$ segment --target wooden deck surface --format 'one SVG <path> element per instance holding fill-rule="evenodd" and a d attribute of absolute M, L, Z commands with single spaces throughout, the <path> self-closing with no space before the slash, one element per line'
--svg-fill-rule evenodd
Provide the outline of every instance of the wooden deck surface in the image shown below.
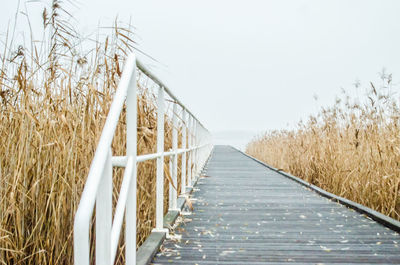
<path fill-rule="evenodd" d="M 216 146 L 208 164 L 206 173 L 207 177 L 199 180 L 193 192 L 194 210 L 191 215 L 186 215 L 181 223 L 174 231 L 183 238 L 166 239 L 162 246 L 162 250 L 154 257 L 153 264 L 280 264 L 284 263 L 297 264 L 400 264 L 400 238 L 399 234 L 352 210 L 321 196 L 305 187 L 260 164 L 229 146 Z"/>

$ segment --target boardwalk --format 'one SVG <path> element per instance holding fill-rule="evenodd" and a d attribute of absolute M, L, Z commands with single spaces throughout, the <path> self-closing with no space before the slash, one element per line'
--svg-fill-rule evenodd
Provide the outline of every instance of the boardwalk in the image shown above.
<path fill-rule="evenodd" d="M 185 217 L 190 220 L 176 229 L 176 233 L 182 235 L 180 242 L 176 240 L 166 240 L 162 246 L 163 252 L 158 253 L 152 262 L 156 264 L 280 264 L 284 263 L 297 264 L 400 264 L 400 236 L 393 231 L 356 212 L 323 197 L 301 185 L 269 169 L 228 146 L 216 146 L 208 164 L 207 177 L 199 180 L 193 194 L 195 201 L 193 214 Z"/>

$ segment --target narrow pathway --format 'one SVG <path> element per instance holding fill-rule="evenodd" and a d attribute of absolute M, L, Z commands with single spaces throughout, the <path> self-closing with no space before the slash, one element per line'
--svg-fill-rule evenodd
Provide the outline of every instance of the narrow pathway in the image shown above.
<path fill-rule="evenodd" d="M 161 250 L 153 260 L 153 264 L 280 264 L 284 263 L 297 264 L 400 264 L 400 236 L 395 232 L 356 212 L 321 196 L 305 187 L 267 168 L 229 146 L 216 146 L 207 167 L 206 177 L 199 180 L 193 194 L 195 199 L 193 214 L 185 217 L 187 222 L 179 225 L 176 229 L 176 233 L 182 235 L 182 239 L 166 240 Z"/>

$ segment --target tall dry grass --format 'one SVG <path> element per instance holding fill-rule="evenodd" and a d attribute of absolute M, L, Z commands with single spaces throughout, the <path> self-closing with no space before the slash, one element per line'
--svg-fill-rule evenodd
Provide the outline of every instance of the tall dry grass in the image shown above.
<path fill-rule="evenodd" d="M 94 40 L 80 37 L 71 24 L 71 17 L 61 6 L 61 1 L 53 0 L 51 6 L 43 10 L 42 18 L 43 24 L 42 41 L 31 41 L 27 46 L 13 44 L 10 32 L 2 41 L 0 84 L 0 259 L 1 264 L 72 264 L 73 250 L 72 237 L 74 217 L 93 156 L 115 91 L 119 81 L 127 53 L 134 50 L 131 27 L 121 27 L 116 24 L 110 28 L 111 33 L 103 37 L 99 33 Z M 150 161 L 139 165 L 137 202 L 138 200 L 138 245 L 141 244 L 154 226 L 155 212 L 155 163 Z M 148 81 L 142 74 L 138 81 L 139 88 L 138 109 L 138 154 L 155 152 L 156 134 L 156 108 L 154 104 L 154 96 L 147 87 Z M 125 150 L 125 111 L 123 111 L 112 146 L 113 155 L 123 155 Z M 114 169 L 114 205 L 121 185 L 123 169 Z M 165 124 L 166 132 L 165 149 L 171 148 L 171 121 L 167 118 Z M 121 243 L 118 260 L 123 261 L 123 247 Z M 167 178 L 165 184 L 165 194 L 168 195 Z M 169 202 L 166 195 L 165 206 Z"/>
<path fill-rule="evenodd" d="M 382 84 L 378 87 L 371 83 L 364 96 L 355 98 L 344 92 L 343 97 L 337 99 L 335 104 L 331 107 L 322 109 L 316 116 L 310 116 L 306 122 L 300 122 L 296 129 L 268 132 L 252 140 L 247 146 L 246 152 L 251 155 L 275 167 L 286 171 L 326 190 L 367 206 L 400 221 L 400 107 L 399 98 L 392 84 L 392 76 L 382 73 Z"/>

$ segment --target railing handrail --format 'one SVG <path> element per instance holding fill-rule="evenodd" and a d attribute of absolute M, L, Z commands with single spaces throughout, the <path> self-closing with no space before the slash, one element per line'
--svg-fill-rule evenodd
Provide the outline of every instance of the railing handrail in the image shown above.
<path fill-rule="evenodd" d="M 188 112 L 188 114 L 192 116 L 203 128 L 207 130 L 206 128 L 197 118 L 172 92 L 165 84 L 161 81 L 147 68 L 144 65 L 140 60 L 136 59 L 136 63 L 138 68 L 139 69 L 147 76 L 155 82 L 155 83 L 164 88 L 165 92 L 174 100 L 175 100 L 177 104 L 181 106 L 182 108 Z"/>
<path fill-rule="evenodd" d="M 125 251 L 127 264 L 136 264 L 136 191 L 137 163 L 157 158 L 156 215 L 156 231 L 167 232 L 163 227 L 162 217 L 163 211 L 163 199 L 164 157 L 172 155 L 171 173 L 173 183 L 170 183 L 170 210 L 176 208 L 177 191 L 173 191 L 172 186 L 177 187 L 177 169 L 178 155 L 182 155 L 182 183 L 186 183 L 186 178 L 190 187 L 193 176 L 199 172 L 210 152 L 212 147 L 208 131 L 198 120 L 157 77 L 148 70 L 131 53 L 126 60 L 123 72 L 108 114 L 89 172 L 74 221 L 74 260 L 76 264 L 88 265 L 90 261 L 90 239 L 89 234 L 90 224 L 96 203 L 96 256 L 96 264 L 113 264 L 117 248 L 125 211 L 126 227 L 125 235 L 126 245 Z M 137 146 L 137 107 L 136 68 L 141 71 L 159 86 L 157 104 L 157 152 L 138 156 L 136 152 Z M 111 144 L 125 103 L 127 107 L 126 128 L 127 141 L 126 156 L 112 156 Z M 173 123 L 173 148 L 168 151 L 164 151 L 164 91 L 174 100 Z M 112 166 L 126 167 L 113 221 L 112 210 Z M 177 116 L 176 105 L 182 107 L 182 146 L 178 149 Z M 186 185 L 183 185 L 181 194 L 185 192 Z M 188 171 L 186 176 L 186 163 L 189 163 Z M 185 114 L 189 114 L 187 124 Z"/>

